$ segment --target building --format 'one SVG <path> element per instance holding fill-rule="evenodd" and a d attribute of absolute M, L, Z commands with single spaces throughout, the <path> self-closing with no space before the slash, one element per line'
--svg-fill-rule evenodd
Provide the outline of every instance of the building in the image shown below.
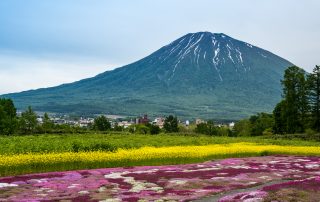
<path fill-rule="evenodd" d="M 145 124 L 149 123 L 149 120 L 147 115 L 142 116 L 144 117 L 140 117 L 136 119 L 136 124 Z"/>
<path fill-rule="evenodd" d="M 229 124 L 229 128 L 231 129 L 236 125 L 234 124 L 236 123 L 232 122 L 230 123 Z"/>
<path fill-rule="evenodd" d="M 94 119 L 92 118 L 83 118 L 81 117 L 77 124 L 78 125 L 81 127 L 87 127 L 94 123 Z"/>
<path fill-rule="evenodd" d="M 202 123 L 205 123 L 205 121 L 201 119 L 196 119 L 195 121 L 196 125 L 198 125 Z"/>
<path fill-rule="evenodd" d="M 127 128 L 133 124 L 132 122 L 126 121 L 122 121 L 117 123 L 118 125 L 119 126 L 125 128 Z"/>
<path fill-rule="evenodd" d="M 159 128 L 163 128 L 165 120 L 165 118 L 161 117 L 157 117 L 159 118 L 155 118 L 155 121 L 154 119 L 153 124 L 159 126 Z"/>

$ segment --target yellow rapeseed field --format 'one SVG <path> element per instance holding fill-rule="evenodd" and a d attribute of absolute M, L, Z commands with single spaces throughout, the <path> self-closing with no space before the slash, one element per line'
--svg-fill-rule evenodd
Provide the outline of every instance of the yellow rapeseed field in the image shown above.
<path fill-rule="evenodd" d="M 267 145 L 260 145 L 252 143 L 234 143 L 234 144 L 195 146 L 185 146 L 163 147 L 158 148 L 152 147 L 144 147 L 136 149 L 130 149 L 128 150 L 120 149 L 113 153 L 109 152 L 96 151 L 94 152 L 83 152 L 73 153 L 73 152 L 37 154 L 23 154 L 4 156 L 6 155 L 0 155 L 0 176 L 33 172 L 65 170 L 103 167 L 107 167 L 141 165 L 148 165 L 148 161 L 153 166 L 157 161 L 156 165 L 179 163 L 187 163 L 218 158 L 235 157 L 255 156 L 276 154 L 295 155 L 307 155 L 311 156 L 316 155 L 320 155 L 320 147 L 310 146 L 289 146 Z"/>

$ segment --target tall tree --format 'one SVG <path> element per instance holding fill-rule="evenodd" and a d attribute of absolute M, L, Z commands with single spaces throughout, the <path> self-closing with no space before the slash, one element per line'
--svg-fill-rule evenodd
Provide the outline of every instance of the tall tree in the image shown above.
<path fill-rule="evenodd" d="M 279 103 L 278 103 L 273 111 L 274 122 L 273 131 L 276 134 L 284 134 L 286 131 L 286 123 L 284 115 L 285 115 L 285 111 L 286 107 L 285 106 L 286 102 L 283 100 Z"/>
<path fill-rule="evenodd" d="M 102 131 L 106 131 L 110 129 L 111 129 L 111 124 L 105 116 L 100 116 L 94 119 L 93 129 L 94 128 L 96 130 Z"/>
<path fill-rule="evenodd" d="M 311 74 L 310 73 L 308 77 L 309 91 L 309 100 L 311 111 L 312 117 L 311 122 L 312 120 L 312 128 L 316 130 L 318 132 L 320 132 L 320 66 L 316 65 Z"/>
<path fill-rule="evenodd" d="M 286 132 L 289 133 L 303 132 L 306 121 L 306 116 L 308 107 L 306 87 L 305 72 L 300 68 L 296 66 L 292 66 L 285 70 L 284 79 L 282 81 L 283 89 L 283 93 L 285 104 L 285 112 L 284 110 L 286 121 Z"/>
<path fill-rule="evenodd" d="M 195 132 L 198 133 L 214 136 L 215 135 L 217 135 L 218 131 L 214 124 L 215 123 L 211 120 L 210 120 L 206 123 L 202 123 L 198 124 L 196 128 L 195 127 Z"/>
<path fill-rule="evenodd" d="M 251 135 L 253 136 L 257 136 L 262 135 L 265 130 L 268 129 L 272 129 L 272 128 L 274 125 L 274 119 L 272 114 L 263 113 L 259 113 L 256 115 L 251 116 L 249 120 L 250 120 L 252 128 Z"/>
<path fill-rule="evenodd" d="M 17 124 L 16 113 L 16 109 L 11 99 L 6 99 L 0 98 L 0 134 L 9 135 L 13 133 L 14 133 Z"/>
<path fill-rule="evenodd" d="M 252 130 L 252 125 L 250 121 L 251 120 L 245 119 L 238 121 L 235 125 L 233 129 L 236 136 L 251 136 Z"/>
<path fill-rule="evenodd" d="M 54 125 L 53 121 L 51 121 L 48 114 L 46 113 L 45 112 L 43 119 L 42 128 L 45 133 L 47 133 L 51 131 L 52 131 L 52 130 L 54 126 Z"/>
<path fill-rule="evenodd" d="M 169 133 L 174 132 L 178 132 L 179 130 L 178 125 L 178 121 L 177 117 L 175 117 L 171 115 L 167 117 L 166 118 L 164 123 L 164 127 L 165 131 Z"/>
<path fill-rule="evenodd" d="M 20 129 L 23 134 L 30 134 L 34 133 L 38 123 L 37 118 L 37 117 L 36 113 L 32 110 L 31 106 L 29 106 L 26 111 L 22 113 L 20 118 L 19 123 Z"/>

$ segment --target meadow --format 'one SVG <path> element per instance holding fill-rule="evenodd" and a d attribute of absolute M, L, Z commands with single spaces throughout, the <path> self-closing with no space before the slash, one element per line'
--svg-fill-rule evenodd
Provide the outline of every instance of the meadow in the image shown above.
<path fill-rule="evenodd" d="M 52 135 L 22 136 L 0 137 L 0 176 L 5 176 L 31 173 L 85 169 L 112 167 L 127 167 L 141 165 L 158 165 L 181 164 L 201 162 L 209 160 L 233 157 L 242 157 L 272 155 L 276 154 L 293 155 L 310 155 L 315 156 L 320 155 L 320 142 L 310 141 L 274 139 L 263 137 L 215 137 L 199 135 L 163 134 L 157 135 L 115 134 L 85 134 L 75 135 Z"/>
<path fill-rule="evenodd" d="M 114 151 L 117 149 L 129 149 L 145 147 L 145 146 L 152 147 L 183 146 L 189 146 L 191 145 L 196 146 L 218 144 L 226 144 L 244 142 L 248 142 L 266 145 L 281 145 L 304 146 L 320 146 L 320 141 L 303 141 L 299 139 L 294 139 L 290 140 L 286 139 L 276 139 L 268 137 L 258 136 L 260 137 L 227 137 L 209 136 L 197 134 L 182 134 L 178 133 L 174 134 L 144 135 L 125 133 L 110 133 L 108 134 L 71 134 L 53 135 L 49 134 L 37 135 L 15 136 L 0 136 L 0 155 L 10 155 L 32 153 L 50 153 L 67 152 L 90 151 Z"/>

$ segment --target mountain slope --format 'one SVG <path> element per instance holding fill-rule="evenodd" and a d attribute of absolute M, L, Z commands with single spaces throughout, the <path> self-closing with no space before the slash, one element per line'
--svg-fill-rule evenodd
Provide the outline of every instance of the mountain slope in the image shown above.
<path fill-rule="evenodd" d="M 281 99 L 281 88 L 280 81 L 286 68 L 292 64 L 286 60 L 267 51 L 230 37 L 224 34 L 214 34 L 206 32 L 188 34 L 174 41 L 148 56 L 136 62 L 111 71 L 107 71 L 92 78 L 86 79 L 80 81 L 51 88 L 41 89 L 5 95 L 13 99 L 18 108 L 24 108 L 29 105 L 33 106 L 36 110 L 44 111 L 87 114 L 102 113 L 133 115 L 138 115 L 142 113 L 147 113 L 151 115 L 158 115 L 175 114 L 187 118 L 197 118 L 238 119 L 260 111 L 271 111 L 275 104 Z"/>

